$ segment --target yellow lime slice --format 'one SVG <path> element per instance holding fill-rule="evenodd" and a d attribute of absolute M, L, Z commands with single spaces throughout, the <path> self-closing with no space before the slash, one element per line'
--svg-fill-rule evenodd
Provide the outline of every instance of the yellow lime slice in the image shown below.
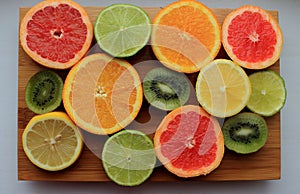
<path fill-rule="evenodd" d="M 249 77 L 251 84 L 252 90 L 252 94 L 248 103 L 247 107 L 252 111 L 263 116 L 271 116 L 275 114 L 281 110 L 285 103 L 286 99 L 286 92 L 285 83 L 282 77 L 277 73 L 271 70 L 264 70 L 266 71 L 261 71 L 253 73 Z"/>
<path fill-rule="evenodd" d="M 196 92 L 198 100 L 202 107 L 209 113 L 217 117 L 223 118 L 232 116 L 240 112 L 247 104 L 249 100 L 251 93 L 251 87 L 249 79 L 246 73 L 241 67 L 230 60 L 222 59 L 216 59 L 208 65 L 201 70 L 197 79 L 196 86 Z"/>
<path fill-rule="evenodd" d="M 24 131 L 22 137 L 22 142 L 25 153 L 31 162 L 37 166 L 45 170 L 52 171 L 56 171 L 64 169 L 68 167 L 74 163 L 79 157 L 83 147 L 83 142 L 80 134 L 77 127 L 70 119 L 66 113 L 60 112 L 52 112 L 41 115 L 38 115 L 33 117 L 29 122 Z"/>

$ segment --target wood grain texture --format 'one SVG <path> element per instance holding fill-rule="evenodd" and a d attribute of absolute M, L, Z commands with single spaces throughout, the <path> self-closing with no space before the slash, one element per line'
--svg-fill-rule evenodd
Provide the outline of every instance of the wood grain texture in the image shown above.
<path fill-rule="evenodd" d="M 36 63 L 28 57 L 19 44 L 18 73 L 18 180 L 25 180 L 56 181 L 84 181 L 93 182 L 110 181 L 106 175 L 102 167 L 101 161 L 98 156 L 100 155 L 103 144 L 107 137 L 92 135 L 82 131 L 83 136 L 85 139 L 86 145 L 79 159 L 70 167 L 62 171 L 56 172 L 48 172 L 40 169 L 32 164 L 27 158 L 22 148 L 22 144 L 21 139 L 22 133 L 28 122 L 34 115 L 26 106 L 24 99 L 24 92 L 26 84 L 30 77 L 38 71 L 44 68 Z M 209 175 L 188 179 L 179 178 L 169 172 L 163 167 L 158 164 L 149 180 L 150 181 L 220 181 L 247 180 L 261 180 L 280 179 L 280 113 L 266 119 L 269 129 L 269 136 L 266 145 L 259 151 L 253 154 L 245 155 L 236 154 L 226 149 L 223 160 L 220 166 Z M 150 47 L 147 46 L 135 56 L 127 60 L 133 64 L 139 64 L 140 62 L 154 60 L 155 58 Z M 100 7 L 85 7 L 93 23 L 94 23 L 98 14 L 104 8 Z M 143 107 L 137 119 L 140 123 L 146 122 L 150 119 L 147 113 L 147 104 L 143 102 Z M 233 10 L 229 9 L 213 9 L 213 10 L 221 24 L 226 15 Z M 160 8 L 154 7 L 148 7 L 144 8 L 152 19 Z M 144 126 L 144 130 L 148 130 L 148 133 L 154 132 L 155 128 L 152 124 Z M 20 22 L 28 10 L 30 8 L 20 8 Z M 270 69 L 280 72 L 280 64 L 278 60 Z M 229 58 L 222 48 L 217 58 Z M 59 70 L 58 72 L 64 79 L 68 72 L 67 70 Z M 197 74 L 191 74 L 188 76 L 194 84 Z M 269 11 L 277 20 L 278 18 L 278 11 Z M 91 52 L 99 52 L 97 47 L 93 47 Z M 154 116 L 153 120 L 158 122 L 160 118 Z M 64 111 L 63 106 L 59 106 L 58 110 Z M 252 73 L 248 69 L 246 73 Z M 134 128 L 134 124 L 130 126 Z"/>

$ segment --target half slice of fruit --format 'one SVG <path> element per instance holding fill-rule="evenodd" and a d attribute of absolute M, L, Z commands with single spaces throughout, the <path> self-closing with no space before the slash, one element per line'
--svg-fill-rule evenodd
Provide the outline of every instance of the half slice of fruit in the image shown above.
<path fill-rule="evenodd" d="M 90 55 L 84 58 L 71 69 L 66 78 L 63 90 L 63 103 L 67 112 L 77 125 L 91 133 L 98 134 L 111 134 L 116 132 L 125 127 L 135 119 L 141 107 L 143 98 L 143 93 L 140 78 L 133 66 L 124 60 L 113 58 L 103 53 Z"/>
<path fill-rule="evenodd" d="M 150 37 L 151 29 L 151 22 L 149 17 L 147 13 L 140 7 L 128 4 L 114 4 L 103 9 L 98 16 L 95 25 L 94 29 L 95 33 L 95 37 L 101 49 L 102 49 L 109 54 L 115 57 L 128 57 L 134 55 L 146 45 Z"/>
<path fill-rule="evenodd" d="M 247 104 L 249 100 L 251 93 L 251 87 L 249 79 L 247 75 L 243 69 L 238 65 L 230 60 L 222 59 L 216 59 L 208 65 L 203 68 L 199 74 L 196 84 L 196 92 L 197 98 L 202 107 L 208 112 L 213 115 L 221 118 L 232 116 L 240 112 Z"/>
<path fill-rule="evenodd" d="M 20 26 L 20 41 L 24 50 L 33 60 L 46 67 L 58 69 L 65 69 L 71 67 L 81 59 L 85 55 L 89 48 L 93 37 L 93 27 L 89 17 L 83 7 L 71 0 L 46 0 L 33 6 L 26 14 L 22 20 Z"/>
<path fill-rule="evenodd" d="M 156 163 L 156 157 L 152 140 L 145 134 L 139 131 L 133 130 L 124 130 L 117 133 L 112 136 L 105 142 L 102 153 L 102 161 L 104 169 L 107 174 L 109 178 L 119 185 L 128 186 L 135 186 L 141 184 L 149 178 L 152 173 Z"/>
<path fill-rule="evenodd" d="M 218 122 L 215 118 L 204 111 L 201 107 L 193 105 L 187 105 L 176 109 L 169 113 L 162 121 L 156 131 L 154 138 L 154 144 L 157 156 L 164 166 L 171 172 L 180 177 L 193 177 L 208 174 L 219 166 L 223 157 L 224 151 L 224 141 L 222 132 Z"/>
<path fill-rule="evenodd" d="M 222 29 L 222 40 L 224 48 L 231 59 L 243 67 L 251 69 L 262 69 L 272 65 L 279 59 L 281 53 L 283 42 L 283 37 L 281 29 L 277 21 L 266 11 L 260 7 L 247 5 L 237 9 L 232 12 L 225 18 Z"/>
<path fill-rule="evenodd" d="M 196 72 L 213 60 L 217 55 L 221 46 L 221 28 L 213 12 L 206 6 L 199 2 L 191 0 L 184 0 L 172 3 L 160 10 L 160 11 L 155 17 L 152 23 L 153 23 L 151 38 L 151 45 L 156 56 L 164 65 L 176 71 L 188 73 Z"/>
<path fill-rule="evenodd" d="M 53 112 L 40 115 L 34 116 L 29 122 L 24 131 L 22 137 L 22 142 L 25 153 L 31 162 L 37 166 L 45 170 L 52 171 L 56 171 L 64 169 L 68 167 L 74 163 L 79 157 L 81 153 L 83 146 L 83 142 L 81 136 L 77 127 L 68 116 L 68 115 L 62 112 Z"/>
<path fill-rule="evenodd" d="M 275 114 L 281 110 L 284 105 L 286 100 L 286 96 L 287 92 L 286 93 L 285 83 L 282 77 L 277 73 L 271 70 L 267 70 L 265 71 L 261 71 L 253 73 L 249 77 L 252 89 L 252 93 L 249 101 L 247 107 L 252 111 L 263 116 L 271 116 Z"/>

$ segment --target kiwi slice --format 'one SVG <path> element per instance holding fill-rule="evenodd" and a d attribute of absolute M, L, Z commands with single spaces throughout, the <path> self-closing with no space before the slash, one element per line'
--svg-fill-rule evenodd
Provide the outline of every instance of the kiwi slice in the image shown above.
<path fill-rule="evenodd" d="M 33 75 L 29 80 L 26 86 L 25 93 L 25 101 L 27 105 L 28 108 L 32 111 L 37 114 L 42 114 L 53 111 L 54 110 L 61 104 L 62 98 L 63 81 L 61 77 L 56 73 L 50 70 L 42 70 Z"/>
<path fill-rule="evenodd" d="M 189 80 L 185 74 L 173 71 L 162 67 L 158 67 L 153 69 L 147 73 L 144 79 L 143 83 L 144 95 L 148 102 L 153 106 L 162 110 L 166 110 L 167 111 L 172 110 L 181 106 L 185 104 L 189 98 L 190 94 L 190 87 Z"/>
<path fill-rule="evenodd" d="M 264 146 L 267 140 L 268 134 L 268 127 L 264 118 L 254 113 L 247 112 L 243 112 L 236 115 L 226 120 L 222 128 L 222 131 L 224 136 L 224 140 L 225 146 L 229 149 L 241 154 L 247 154 L 252 153 L 257 151 Z"/>

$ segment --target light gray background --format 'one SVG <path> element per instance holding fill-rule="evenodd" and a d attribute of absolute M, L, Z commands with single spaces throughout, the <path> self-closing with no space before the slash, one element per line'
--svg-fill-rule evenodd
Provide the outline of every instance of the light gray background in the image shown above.
<path fill-rule="evenodd" d="M 281 138 L 281 156 L 282 160 L 281 173 L 281 180 L 269 181 L 222 182 L 194 182 L 186 181 L 179 183 L 153 183 L 147 182 L 139 187 L 131 188 L 126 188 L 117 186 L 113 183 L 72 183 L 17 181 L 17 81 L 18 47 L 19 7 L 24 6 L 31 6 L 39 2 L 38 0 L 26 1 L 16 0 L 0 1 L 0 64 L 1 68 L 0 73 L 1 94 L 0 107 L 0 117 L 1 121 L 0 134 L 0 193 L 13 194 L 13 193 L 32 194 L 68 193 L 72 194 L 87 193 L 123 193 L 127 192 L 140 193 L 236 193 L 258 194 L 267 193 L 277 194 L 288 193 L 290 194 L 299 193 L 300 151 L 299 147 L 300 143 L 300 128 L 298 122 L 300 119 L 299 109 L 300 89 L 300 56 L 299 52 L 300 38 L 300 14 L 300 0 L 251 0 L 202 0 L 203 3 L 212 8 L 234 8 L 246 4 L 251 4 L 258 5 L 266 9 L 270 9 L 279 10 L 280 23 L 285 37 L 285 42 L 281 59 L 281 73 L 285 80 L 288 93 L 286 104 L 282 111 Z M 140 1 L 129 0 L 123 1 L 115 0 L 111 1 L 99 0 L 95 1 L 89 0 L 78 0 L 76 1 L 84 6 L 105 6 L 114 3 L 130 3 L 142 6 L 164 6 L 173 1 L 146 0 Z"/>

